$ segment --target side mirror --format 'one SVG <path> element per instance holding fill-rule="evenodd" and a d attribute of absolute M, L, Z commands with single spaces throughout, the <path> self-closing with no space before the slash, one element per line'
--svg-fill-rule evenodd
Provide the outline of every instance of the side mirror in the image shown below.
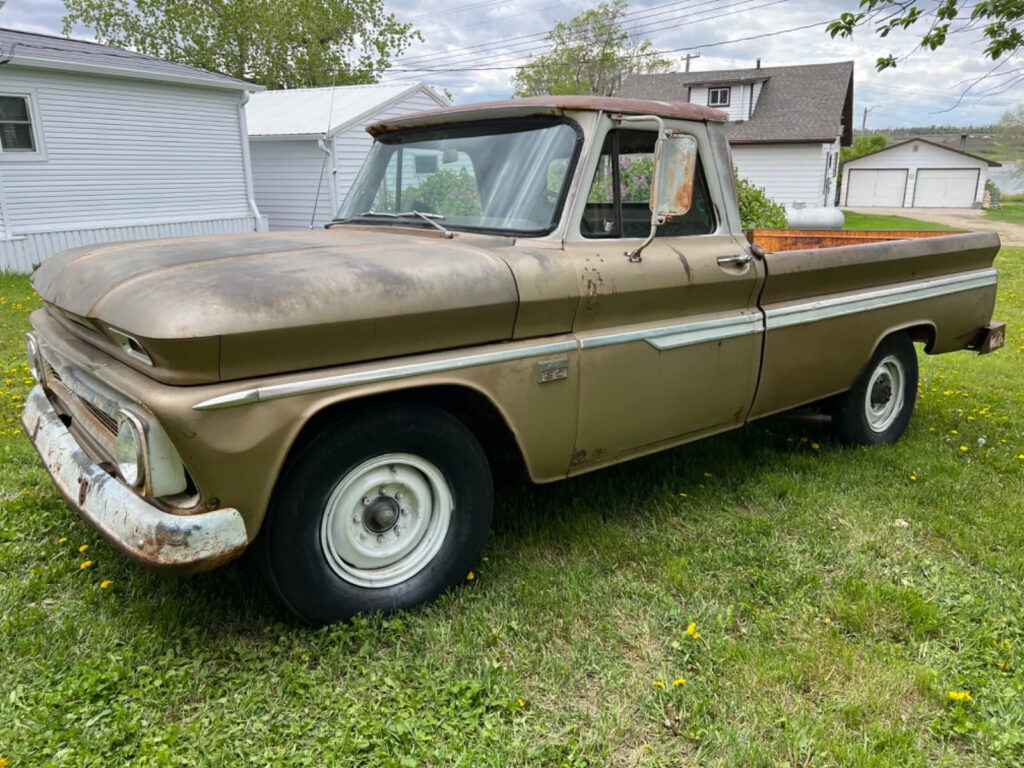
<path fill-rule="evenodd" d="M 685 215 L 691 208 L 694 187 L 697 156 L 697 143 L 694 137 L 681 134 L 673 134 L 659 138 L 655 150 L 655 182 L 651 187 L 650 209 L 660 224 L 672 218 Z"/>

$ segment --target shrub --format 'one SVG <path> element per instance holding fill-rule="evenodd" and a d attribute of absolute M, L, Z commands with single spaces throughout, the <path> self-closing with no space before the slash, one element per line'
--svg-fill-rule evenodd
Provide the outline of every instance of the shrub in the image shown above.
<path fill-rule="evenodd" d="M 769 198 L 763 188 L 757 187 L 747 180 L 740 177 L 736 172 L 736 183 L 741 223 L 741 227 L 745 229 L 785 229 L 788 225 L 787 217 L 784 206 Z"/>

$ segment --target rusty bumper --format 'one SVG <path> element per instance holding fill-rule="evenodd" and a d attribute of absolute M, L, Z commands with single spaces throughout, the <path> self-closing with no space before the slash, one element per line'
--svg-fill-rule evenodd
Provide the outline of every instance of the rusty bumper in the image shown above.
<path fill-rule="evenodd" d="M 147 566 L 162 570 L 185 573 L 206 570 L 224 563 L 241 554 L 248 542 L 242 517 L 236 509 L 226 508 L 196 515 L 178 515 L 165 512 L 143 499 L 97 465 L 81 448 L 55 412 L 41 387 L 37 385 L 27 396 L 22 421 L 25 430 L 62 495 L 73 508 L 127 555 Z"/>

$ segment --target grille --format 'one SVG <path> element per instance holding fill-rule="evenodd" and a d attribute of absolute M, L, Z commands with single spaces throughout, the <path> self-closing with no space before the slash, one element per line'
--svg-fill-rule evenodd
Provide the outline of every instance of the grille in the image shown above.
<path fill-rule="evenodd" d="M 79 399 L 89 412 L 96 417 L 98 421 L 102 424 L 111 435 L 116 435 L 117 431 L 117 424 L 116 420 L 83 398 L 79 397 Z"/>

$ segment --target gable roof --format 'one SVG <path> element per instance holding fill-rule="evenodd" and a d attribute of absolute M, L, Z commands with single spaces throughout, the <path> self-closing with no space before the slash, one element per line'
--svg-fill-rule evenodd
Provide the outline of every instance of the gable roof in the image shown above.
<path fill-rule="evenodd" d="M 847 161 L 843 165 L 852 163 L 916 142 L 920 142 L 944 150 L 979 161 L 987 163 L 989 167 L 1003 167 L 1000 163 L 993 161 L 989 159 L 950 147 L 941 143 L 918 137 L 915 137 L 904 141 L 889 145 L 881 149 L 870 152 Z"/>
<path fill-rule="evenodd" d="M 0 60 L 10 64 L 36 68 L 100 74 L 119 77 L 154 80 L 236 90 L 256 91 L 263 90 L 262 86 L 209 71 L 115 47 L 79 40 L 0 27 Z"/>
<path fill-rule="evenodd" d="M 440 106 L 448 106 L 448 101 L 423 82 L 410 85 L 400 84 L 375 84 L 268 91 L 253 95 L 246 107 L 249 137 L 320 137 L 325 135 L 329 138 L 351 126 L 358 124 L 383 109 L 420 92 L 427 94 Z"/>
<path fill-rule="evenodd" d="M 690 89 L 696 86 L 724 86 L 763 82 L 763 86 L 750 120 L 730 122 L 725 128 L 731 144 L 830 142 L 839 137 L 845 147 L 852 143 L 853 82 L 854 64 L 848 61 L 833 63 L 700 72 L 628 75 L 618 94 L 622 96 L 650 99 L 689 101 Z"/>

